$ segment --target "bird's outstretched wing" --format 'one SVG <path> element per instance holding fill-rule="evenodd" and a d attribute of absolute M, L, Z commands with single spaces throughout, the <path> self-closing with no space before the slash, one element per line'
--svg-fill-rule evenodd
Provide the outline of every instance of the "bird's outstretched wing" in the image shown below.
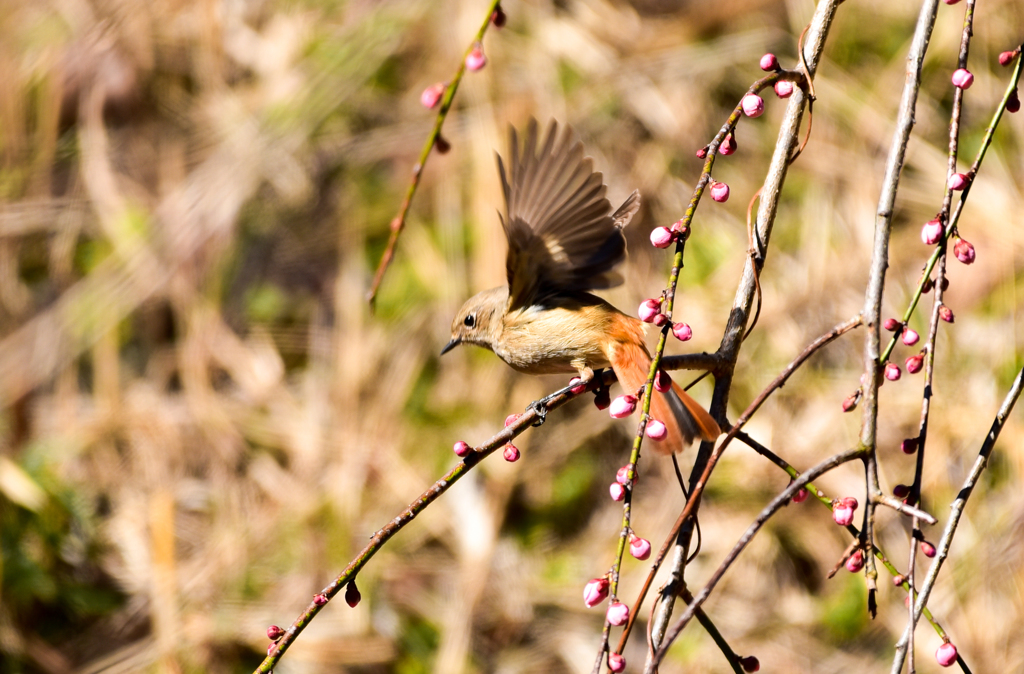
<path fill-rule="evenodd" d="M 560 293 L 612 287 L 622 281 L 612 270 L 625 256 L 625 240 L 621 231 L 639 208 L 639 193 L 635 191 L 614 213 L 606 197 L 602 174 L 593 171 L 592 160 L 583 156 L 583 146 L 568 126 L 560 133 L 556 121 L 551 121 L 544 142 L 539 142 L 537 121 L 531 120 L 526 130 L 524 146 L 521 150 L 516 130 L 511 128 L 510 159 L 507 173 L 499 155 L 498 162 L 507 208 L 506 216 L 502 222 L 509 246 L 506 263 L 511 309 L 542 303 L 547 296 Z"/>

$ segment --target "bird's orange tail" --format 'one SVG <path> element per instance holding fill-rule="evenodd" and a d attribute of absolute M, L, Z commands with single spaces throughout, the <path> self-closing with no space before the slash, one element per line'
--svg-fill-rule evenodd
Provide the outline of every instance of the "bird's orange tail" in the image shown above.
<path fill-rule="evenodd" d="M 651 401 L 650 417 L 663 421 L 669 433 L 663 441 L 650 443 L 657 453 L 666 455 L 683 451 L 698 437 L 713 442 L 721 433 L 719 426 L 703 407 L 673 382 L 671 390 L 664 393 L 655 392 Z M 620 342 L 610 356 L 611 365 L 625 393 L 634 393 L 646 382 L 650 367 L 651 358 L 643 344 Z"/>

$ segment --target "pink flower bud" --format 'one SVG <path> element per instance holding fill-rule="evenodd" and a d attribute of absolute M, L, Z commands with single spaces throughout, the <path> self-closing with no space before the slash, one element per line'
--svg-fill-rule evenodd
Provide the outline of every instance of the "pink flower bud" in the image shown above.
<path fill-rule="evenodd" d="M 719 147 L 719 153 L 724 156 L 728 156 L 734 154 L 738 147 L 738 146 L 732 133 L 728 133 L 724 138 Z"/>
<path fill-rule="evenodd" d="M 898 365 L 891 363 L 886 363 L 884 370 L 884 376 L 887 380 L 896 381 L 900 379 L 901 375 L 901 371 Z"/>
<path fill-rule="evenodd" d="M 915 331 L 913 329 L 907 328 L 904 332 L 902 336 L 902 340 L 905 345 L 910 346 L 916 344 L 919 340 L 919 334 Z"/>
<path fill-rule="evenodd" d="M 677 236 L 685 238 L 688 234 L 688 229 L 685 225 L 684 220 L 680 219 L 672 224 L 671 231 L 677 234 Z"/>
<path fill-rule="evenodd" d="M 669 321 L 668 317 L 663 313 L 659 313 L 655 315 L 652 321 L 655 326 L 661 327 L 667 324 Z"/>
<path fill-rule="evenodd" d="M 267 630 L 267 637 L 272 641 L 277 641 L 281 639 L 286 632 L 280 627 L 276 625 L 271 625 Z"/>
<path fill-rule="evenodd" d="M 800 488 L 792 498 L 792 502 L 798 504 L 804 502 L 809 497 L 809 492 L 804 488 Z"/>
<path fill-rule="evenodd" d="M 673 335 L 680 341 L 684 342 L 690 340 L 692 337 L 692 329 L 685 323 L 680 322 L 673 325 L 672 330 Z"/>
<path fill-rule="evenodd" d="M 916 438 L 908 438 L 904 439 L 901 443 L 901 451 L 907 455 L 911 455 L 915 453 L 918 449 L 919 439 L 915 437 Z"/>
<path fill-rule="evenodd" d="M 944 0 L 945 4 L 949 5 L 953 5 L 957 4 L 961 1 L 959 0 Z"/>
<path fill-rule="evenodd" d="M 744 672 L 751 673 L 759 671 L 760 667 L 759 661 L 755 656 L 752 655 L 746 656 L 739 659 L 739 663 Z"/>
<path fill-rule="evenodd" d="M 659 314 L 661 304 L 659 300 L 653 299 L 647 299 L 639 306 L 638 315 L 641 321 L 648 323 L 653 322 L 655 316 Z"/>
<path fill-rule="evenodd" d="M 707 145 L 705 147 L 698 149 L 695 154 L 697 158 L 702 159 L 706 158 L 708 150 Z"/>
<path fill-rule="evenodd" d="M 348 583 L 346 587 L 345 600 L 348 605 L 353 608 L 357 606 L 361 600 L 361 594 L 358 589 L 354 580 Z"/>
<path fill-rule="evenodd" d="M 779 65 L 778 61 L 775 55 L 771 53 L 766 53 L 761 58 L 759 64 L 761 69 L 766 72 L 778 69 Z"/>
<path fill-rule="evenodd" d="M 583 593 L 584 602 L 587 607 L 591 608 L 602 602 L 608 596 L 609 586 L 609 582 L 607 578 L 603 577 L 593 579 L 586 584 Z"/>
<path fill-rule="evenodd" d="M 487 60 L 481 45 L 477 43 L 466 57 L 465 62 L 466 67 L 471 71 L 477 71 L 483 68 L 486 64 Z"/>
<path fill-rule="evenodd" d="M 663 440 L 667 437 L 667 428 L 664 423 L 656 419 L 650 419 L 646 427 L 646 435 L 653 440 L 659 442 Z"/>
<path fill-rule="evenodd" d="M 761 116 L 764 111 L 764 103 L 762 98 L 755 94 L 746 94 L 741 101 L 742 112 L 747 116 L 753 118 Z"/>
<path fill-rule="evenodd" d="M 620 484 L 625 485 L 629 482 L 628 476 L 630 465 L 628 463 L 617 470 L 616 477 L 616 481 Z M 638 480 L 639 476 L 637 471 L 634 467 L 633 474 L 633 479 L 634 485 Z"/>
<path fill-rule="evenodd" d="M 453 449 L 455 454 L 459 457 L 464 457 L 471 452 L 471 447 L 466 442 L 462 441 L 457 441 L 454 445 Z"/>
<path fill-rule="evenodd" d="M 897 484 L 893 489 L 893 496 L 898 499 L 903 499 L 908 497 L 910 493 L 910 486 L 903 484 Z"/>
<path fill-rule="evenodd" d="M 907 370 L 908 374 L 915 374 L 922 369 L 924 357 L 922 354 L 917 354 L 907 358 L 905 361 L 905 366 Z"/>
<path fill-rule="evenodd" d="M 500 4 L 495 9 L 491 17 L 491 21 L 495 27 L 500 29 L 506 25 L 507 17 Z"/>
<path fill-rule="evenodd" d="M 325 594 L 319 593 L 313 597 L 313 603 L 317 606 L 322 606 L 327 603 L 328 599 Z"/>
<path fill-rule="evenodd" d="M 435 139 L 435 148 L 439 154 L 445 154 L 450 151 L 451 147 L 450 143 L 442 136 L 438 135 Z"/>
<path fill-rule="evenodd" d="M 445 83 L 437 83 L 424 90 L 421 94 L 420 102 L 426 108 L 431 109 L 437 106 L 445 93 L 446 87 Z"/>
<path fill-rule="evenodd" d="M 970 71 L 961 68 L 955 71 L 951 77 L 953 85 L 963 90 L 970 88 L 974 80 L 974 76 Z"/>
<path fill-rule="evenodd" d="M 626 661 L 624 657 L 616 653 L 610 653 L 608 657 L 608 667 L 610 672 L 617 674 L 624 671 L 626 666 Z"/>
<path fill-rule="evenodd" d="M 675 235 L 669 228 L 661 226 L 656 228 L 651 232 L 650 237 L 651 242 L 654 247 L 661 249 L 668 248 L 674 241 Z"/>
<path fill-rule="evenodd" d="M 625 624 L 629 618 L 629 607 L 621 602 L 614 602 L 609 605 L 606 614 L 606 619 L 611 626 L 620 626 Z"/>
<path fill-rule="evenodd" d="M 609 494 L 612 500 L 618 502 L 624 500 L 626 489 L 622 484 L 616 482 L 609 485 Z"/>
<path fill-rule="evenodd" d="M 610 393 L 606 387 L 595 392 L 594 405 L 600 410 L 604 410 L 608 408 L 611 402 Z"/>
<path fill-rule="evenodd" d="M 833 518 L 836 523 L 841 526 L 848 526 L 853 522 L 854 514 L 857 504 L 855 499 L 851 505 L 847 499 L 842 499 L 833 502 Z"/>
<path fill-rule="evenodd" d="M 933 219 L 924 225 L 921 232 L 921 240 L 927 245 L 933 245 L 940 241 L 944 232 L 943 224 L 937 219 Z"/>
<path fill-rule="evenodd" d="M 710 193 L 713 200 L 720 203 L 724 203 L 728 200 L 730 193 L 729 186 L 725 183 L 712 181 L 710 189 Z"/>
<path fill-rule="evenodd" d="M 897 575 L 893 577 L 892 582 L 895 587 L 899 587 L 903 585 L 906 581 L 906 577 L 901 574 L 897 574 Z"/>
<path fill-rule="evenodd" d="M 893 332 L 897 331 L 901 328 L 902 324 L 901 322 L 894 318 L 886 318 L 883 324 L 883 328 L 888 331 Z"/>
<path fill-rule="evenodd" d="M 521 456 L 520 450 L 510 442 L 504 446 L 503 453 L 503 458 L 509 463 L 518 461 Z"/>
<path fill-rule="evenodd" d="M 271 656 L 277 651 L 278 647 L 278 643 L 274 642 L 268 644 L 267 651 L 267 656 Z"/>
<path fill-rule="evenodd" d="M 934 558 L 936 554 L 936 549 L 930 542 L 926 541 L 921 541 L 920 546 L 921 550 L 924 555 L 929 558 Z"/>
<path fill-rule="evenodd" d="M 663 370 L 659 369 L 654 378 L 654 387 L 656 391 L 663 393 L 671 390 L 673 382 L 669 374 Z"/>
<path fill-rule="evenodd" d="M 780 80 L 775 83 L 773 87 L 776 94 L 780 99 L 785 99 L 791 96 L 794 91 L 794 86 L 793 82 L 786 80 Z"/>
<path fill-rule="evenodd" d="M 922 293 L 929 293 L 933 289 L 934 285 L 934 281 L 930 278 L 925 279 L 922 285 Z"/>
<path fill-rule="evenodd" d="M 846 570 L 852 573 L 858 573 L 864 566 L 864 558 L 861 550 L 857 550 L 846 560 L 845 565 Z"/>
<path fill-rule="evenodd" d="M 962 263 L 968 265 L 972 264 L 976 258 L 976 252 L 974 246 L 965 239 L 959 238 L 954 246 L 954 256 Z"/>
<path fill-rule="evenodd" d="M 962 191 L 967 185 L 968 181 L 966 175 L 962 173 L 954 173 L 949 178 L 947 182 L 947 188 L 954 191 Z"/>
<path fill-rule="evenodd" d="M 648 540 L 634 535 L 631 537 L 630 544 L 630 554 L 635 558 L 642 561 L 648 559 L 651 553 L 651 545 Z"/>
<path fill-rule="evenodd" d="M 842 407 L 844 413 L 852 411 L 856 408 L 863 395 L 861 389 L 858 389 L 852 394 L 843 400 Z"/>
<path fill-rule="evenodd" d="M 1016 53 L 1015 51 L 1005 51 L 1000 53 L 998 57 L 998 61 L 1001 66 L 1008 66 L 1012 62 L 1015 57 Z"/>
<path fill-rule="evenodd" d="M 570 385 L 578 383 L 580 384 L 574 387 L 569 390 L 575 394 L 579 394 L 585 392 L 588 385 L 581 383 L 579 383 L 583 381 L 578 377 L 573 377 L 570 381 Z"/>
<path fill-rule="evenodd" d="M 950 323 L 954 323 L 955 317 L 952 311 L 947 306 L 943 304 L 938 308 L 939 317 L 946 322 Z"/>
<path fill-rule="evenodd" d="M 609 408 L 609 413 L 612 418 L 623 418 L 630 415 L 635 411 L 637 402 L 637 397 L 631 394 L 624 394 L 614 399 Z"/>
<path fill-rule="evenodd" d="M 936 651 L 935 656 L 938 663 L 943 667 L 949 667 L 955 663 L 958 657 L 957 650 L 954 644 L 947 642 L 941 645 Z"/>
<path fill-rule="evenodd" d="M 1018 90 L 1015 88 L 1007 99 L 1006 110 L 1011 113 L 1015 113 L 1020 110 L 1021 106 Z"/>
<path fill-rule="evenodd" d="M 508 427 L 513 424 L 518 420 L 521 415 L 517 413 L 513 413 L 508 415 L 504 421 L 504 427 Z"/>

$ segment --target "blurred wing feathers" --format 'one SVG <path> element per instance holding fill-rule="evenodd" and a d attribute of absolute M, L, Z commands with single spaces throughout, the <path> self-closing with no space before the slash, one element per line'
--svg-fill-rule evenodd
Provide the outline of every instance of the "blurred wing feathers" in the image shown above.
<path fill-rule="evenodd" d="M 592 159 L 583 157 L 583 147 L 569 128 L 560 133 L 556 122 L 551 122 L 543 143 L 539 143 L 538 125 L 533 119 L 527 128 L 522 149 L 515 129 L 510 130 L 511 147 L 508 171 L 499 156 L 498 165 L 506 202 L 507 216 L 502 221 L 509 245 L 506 263 L 512 308 L 539 303 L 549 294 L 611 287 L 622 281 L 612 270 L 625 256 L 625 241 L 621 231 L 639 208 L 639 194 L 635 191 L 614 214 L 606 197 L 602 174 L 593 171 Z"/>

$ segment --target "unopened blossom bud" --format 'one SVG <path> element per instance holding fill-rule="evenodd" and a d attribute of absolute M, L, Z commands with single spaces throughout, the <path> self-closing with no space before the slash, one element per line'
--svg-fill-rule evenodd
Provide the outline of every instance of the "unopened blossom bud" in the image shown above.
<path fill-rule="evenodd" d="M 915 437 L 916 438 L 908 438 L 904 439 L 901 443 L 901 451 L 906 454 L 910 455 L 914 454 L 917 450 L 919 445 L 919 439 Z"/>
<path fill-rule="evenodd" d="M 679 237 L 686 238 L 689 233 L 688 227 L 685 225 L 684 220 L 680 219 L 673 223 L 671 230 L 673 232 Z"/>
<path fill-rule="evenodd" d="M 626 666 L 626 661 L 624 657 L 616 653 L 610 653 L 608 657 L 608 667 L 610 672 L 617 674 L 624 671 Z"/>
<path fill-rule="evenodd" d="M 638 316 L 641 321 L 648 323 L 653 322 L 655 316 L 659 314 L 661 305 L 660 301 L 655 299 L 647 299 L 638 307 Z"/>
<path fill-rule="evenodd" d="M 922 293 L 925 294 L 929 293 L 934 287 L 934 282 L 931 277 L 926 278 L 922 284 Z"/>
<path fill-rule="evenodd" d="M 628 474 L 631 465 L 627 464 L 618 469 L 616 476 L 616 481 L 625 486 L 629 481 Z M 634 467 L 633 472 L 633 479 L 634 485 L 638 480 L 639 475 Z"/>
<path fill-rule="evenodd" d="M 609 408 L 609 413 L 612 418 L 623 418 L 630 415 L 635 411 L 637 402 L 637 396 L 630 394 L 624 394 L 614 399 Z"/>
<path fill-rule="evenodd" d="M 653 440 L 659 442 L 663 440 L 667 437 L 667 428 L 664 423 L 656 419 L 650 419 L 646 427 L 646 435 Z"/>
<path fill-rule="evenodd" d="M 603 577 L 593 579 L 586 584 L 584 589 L 583 596 L 585 605 L 589 608 L 593 607 L 602 602 L 608 596 L 609 586 L 609 582 L 607 578 Z"/>
<path fill-rule="evenodd" d="M 610 406 L 611 402 L 609 389 L 603 388 L 596 391 L 595 394 L 594 405 L 600 410 L 605 410 Z"/>
<path fill-rule="evenodd" d="M 974 246 L 965 239 L 959 238 L 954 246 L 954 256 L 962 263 L 968 265 L 972 264 L 976 258 L 976 252 Z"/>
<path fill-rule="evenodd" d="M 578 377 L 573 377 L 570 381 L 570 385 L 578 384 L 569 390 L 574 394 L 578 394 L 583 393 L 586 389 L 587 385 Z"/>
<path fill-rule="evenodd" d="M 961 1 L 959 0 L 944 0 L 945 4 L 949 5 L 953 5 L 957 4 Z"/>
<path fill-rule="evenodd" d="M 755 656 L 752 655 L 746 656 L 739 659 L 739 663 L 744 672 L 751 673 L 758 672 L 760 668 L 759 660 Z"/>
<path fill-rule="evenodd" d="M 450 151 L 451 147 L 450 143 L 442 136 L 439 134 L 435 139 L 435 148 L 439 154 L 445 154 Z"/>
<path fill-rule="evenodd" d="M 806 488 L 800 488 L 792 498 L 792 502 L 798 504 L 804 502 L 808 498 L 809 494 Z"/>
<path fill-rule="evenodd" d="M 720 203 L 724 203 L 728 200 L 730 193 L 729 186 L 723 182 L 715 182 L 713 181 L 710 188 L 710 193 L 713 200 Z"/>
<path fill-rule="evenodd" d="M 943 667 L 949 667 L 955 663 L 958 657 L 955 645 L 949 642 L 945 642 L 936 651 L 935 656 L 938 663 Z"/>
<path fill-rule="evenodd" d="M 662 249 L 669 247 L 675 241 L 675 234 L 668 228 L 663 226 L 653 229 L 650 235 L 650 239 L 653 246 L 657 248 Z"/>
<path fill-rule="evenodd" d="M 487 60 L 481 45 L 477 43 L 466 57 L 465 62 L 466 67 L 471 71 L 477 71 L 483 68 L 486 64 Z"/>
<path fill-rule="evenodd" d="M 426 108 L 431 109 L 437 106 L 445 93 L 446 87 L 445 83 L 437 83 L 424 90 L 421 94 L 420 102 Z"/>
<path fill-rule="evenodd" d="M 955 317 L 952 311 L 947 306 L 943 304 L 938 308 L 939 316 L 943 321 L 950 323 L 954 323 Z"/>
<path fill-rule="evenodd" d="M 663 393 L 671 390 L 673 382 L 670 376 L 666 371 L 659 369 L 654 378 L 654 387 L 656 391 Z"/>
<path fill-rule="evenodd" d="M 919 340 L 919 334 L 915 331 L 913 329 L 907 328 L 904 332 L 902 336 L 902 340 L 905 345 L 910 346 L 916 344 Z"/>
<path fill-rule="evenodd" d="M 893 496 L 899 499 L 903 499 L 908 497 L 910 493 L 910 486 L 903 484 L 897 484 L 893 489 Z"/>
<path fill-rule="evenodd" d="M 962 173 L 954 173 L 949 178 L 947 182 L 947 188 L 954 191 L 961 191 L 967 186 L 968 182 L 967 176 Z"/>
<path fill-rule="evenodd" d="M 635 558 L 642 561 L 648 559 L 651 553 L 651 545 L 648 540 L 634 535 L 630 540 L 630 554 Z"/>
<path fill-rule="evenodd" d="M 459 441 L 454 444 L 453 450 L 455 454 L 459 457 L 464 457 L 470 453 L 471 449 L 470 445 L 463 441 Z"/>
<path fill-rule="evenodd" d="M 780 80 L 774 84 L 773 88 L 777 96 L 782 99 L 789 98 L 793 93 L 795 88 L 793 82 L 786 80 Z"/>
<path fill-rule="evenodd" d="M 778 69 L 779 65 L 778 61 L 775 55 L 771 53 L 766 53 L 761 58 L 759 63 L 761 70 L 768 72 Z"/>
<path fill-rule="evenodd" d="M 506 25 L 507 20 L 507 16 L 499 4 L 495 9 L 491 17 L 491 21 L 495 27 L 500 29 Z"/>
<path fill-rule="evenodd" d="M 513 413 L 508 415 L 504 421 L 504 427 L 509 427 L 517 421 L 521 415 L 517 413 Z"/>
<path fill-rule="evenodd" d="M 833 518 L 835 522 L 841 526 L 848 526 L 853 522 L 855 509 L 859 506 L 855 498 L 849 497 L 842 499 L 838 499 L 833 502 Z"/>
<path fill-rule="evenodd" d="M 680 341 L 684 342 L 690 340 L 692 337 L 692 329 L 685 323 L 680 322 L 673 325 L 672 330 L 673 335 Z"/>
<path fill-rule="evenodd" d="M 961 68 L 955 71 L 951 77 L 953 85 L 963 90 L 968 89 L 973 84 L 974 78 L 973 74 L 969 71 Z"/>
<path fill-rule="evenodd" d="M 852 573 L 858 573 L 864 566 L 864 558 L 861 550 L 857 550 L 846 560 L 845 565 L 846 570 Z"/>
<path fill-rule="evenodd" d="M 734 154 L 738 147 L 738 145 L 732 133 L 728 133 L 725 137 L 719 147 L 719 153 L 724 156 L 728 156 Z"/>
<path fill-rule="evenodd" d="M 621 602 L 614 602 L 609 605 L 606 614 L 606 619 L 611 626 L 620 626 L 625 624 L 629 618 L 629 607 Z"/>
<path fill-rule="evenodd" d="M 907 370 L 908 374 L 915 374 L 921 370 L 923 366 L 923 362 L 924 358 L 923 354 L 917 354 L 907 358 L 905 361 L 905 366 Z"/>
<path fill-rule="evenodd" d="M 861 389 L 858 389 L 852 394 L 843 400 L 842 406 L 843 412 L 851 412 L 856 408 L 861 399 L 863 394 Z"/>
<path fill-rule="evenodd" d="M 277 641 L 281 639 L 285 633 L 285 630 L 280 627 L 276 625 L 271 625 L 267 630 L 267 637 L 272 641 Z"/>
<path fill-rule="evenodd" d="M 883 327 L 884 329 L 891 332 L 895 332 L 901 328 L 902 324 L 901 322 L 894 318 L 891 317 L 884 320 Z"/>
<path fill-rule="evenodd" d="M 898 365 L 890 362 L 885 365 L 884 372 L 884 376 L 887 380 L 896 381 L 900 379 L 901 375 L 901 371 Z"/>
<path fill-rule="evenodd" d="M 346 603 L 351 607 L 356 607 L 361 600 L 361 594 L 358 589 L 354 580 L 349 582 L 346 587 L 345 598 Z"/>
<path fill-rule="evenodd" d="M 660 312 L 655 315 L 652 321 L 657 327 L 661 327 L 665 325 L 669 322 L 668 316 Z"/>
<path fill-rule="evenodd" d="M 517 447 L 510 442 L 505 444 L 503 451 L 503 458 L 508 462 L 516 462 L 521 458 L 521 454 Z"/>
<path fill-rule="evenodd" d="M 1012 62 L 1015 57 L 1015 51 L 1005 51 L 1000 53 L 998 57 L 998 61 L 1001 66 L 1007 66 Z"/>
<path fill-rule="evenodd" d="M 317 606 L 322 606 L 327 603 L 328 599 L 325 594 L 319 593 L 313 597 L 313 603 Z"/>
<path fill-rule="evenodd" d="M 695 154 L 697 158 L 702 159 L 706 158 L 708 150 L 707 145 L 705 147 L 698 149 Z"/>
<path fill-rule="evenodd" d="M 746 94 L 741 101 L 742 112 L 747 116 L 753 118 L 761 116 L 764 111 L 764 103 L 762 98 L 755 94 Z"/>
<path fill-rule="evenodd" d="M 924 555 L 929 558 L 934 558 L 936 554 L 936 549 L 930 542 L 926 541 L 921 541 L 920 546 L 921 550 Z"/>
<path fill-rule="evenodd" d="M 1015 87 L 1007 99 L 1006 108 L 1007 112 L 1015 113 L 1021 109 L 1021 104 L 1018 91 Z"/>
<path fill-rule="evenodd" d="M 895 587 L 899 587 L 903 585 L 906 581 L 906 577 L 901 574 L 897 574 L 897 575 L 893 577 L 892 582 Z"/>
<path fill-rule="evenodd" d="M 618 502 L 624 500 L 626 492 L 625 487 L 616 481 L 609 486 L 609 494 L 612 500 Z"/>
<path fill-rule="evenodd" d="M 271 656 L 275 654 L 278 648 L 279 644 L 275 642 L 271 642 L 267 648 L 267 657 Z"/>
<path fill-rule="evenodd" d="M 944 233 L 944 229 L 941 221 L 937 219 L 933 219 L 924 225 L 921 232 L 921 241 L 927 245 L 933 245 L 940 241 Z"/>

